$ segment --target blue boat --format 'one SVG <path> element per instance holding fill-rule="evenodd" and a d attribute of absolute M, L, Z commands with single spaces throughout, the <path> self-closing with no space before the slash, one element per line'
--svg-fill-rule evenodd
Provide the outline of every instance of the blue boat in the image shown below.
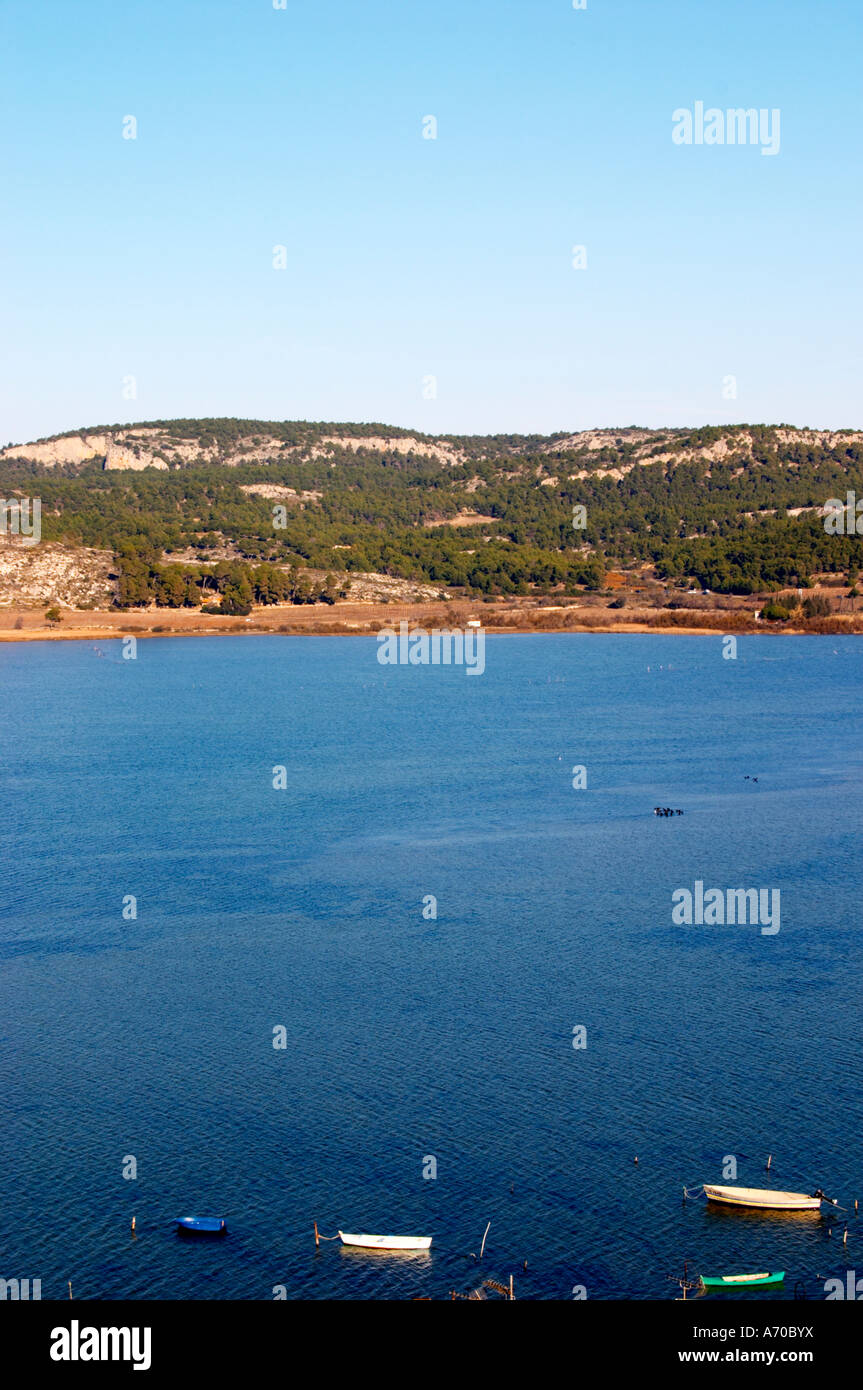
<path fill-rule="evenodd" d="M 226 1224 L 224 1219 L 205 1217 L 184 1217 L 176 1220 L 177 1233 L 182 1234 L 221 1235 L 226 1234 Z"/>

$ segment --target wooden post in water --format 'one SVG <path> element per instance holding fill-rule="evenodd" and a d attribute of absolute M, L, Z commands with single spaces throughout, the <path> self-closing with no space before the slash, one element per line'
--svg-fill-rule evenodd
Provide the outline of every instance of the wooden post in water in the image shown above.
<path fill-rule="evenodd" d="M 68 1296 L 71 1301 L 73 1296 L 72 1293 L 72 1286 L 71 1281 L 68 1281 Z"/>
<path fill-rule="evenodd" d="M 315 1242 L 316 1248 L 319 1248 L 320 1239 L 317 1224 L 315 1220 L 314 1224 L 314 1228 Z"/>
<path fill-rule="evenodd" d="M 513 1281 L 513 1277 L 512 1272 L 509 1277 L 509 1300 L 514 1302 Z"/>
<path fill-rule="evenodd" d="M 769 1154 L 766 1165 L 766 1171 L 769 1171 L 771 1166 L 772 1160 L 772 1154 Z"/>
<path fill-rule="evenodd" d="M 489 1221 L 486 1228 L 483 1238 L 481 1246 L 480 1257 L 480 1262 L 483 1257 L 484 1247 L 488 1232 L 491 1222 Z"/>
<path fill-rule="evenodd" d="M 134 1234 L 136 1230 L 136 1219 L 133 1215 L 131 1222 L 131 1232 Z"/>
<path fill-rule="evenodd" d="M 846 1224 L 843 1235 L 843 1245 L 847 1245 L 848 1233 L 848 1229 Z"/>

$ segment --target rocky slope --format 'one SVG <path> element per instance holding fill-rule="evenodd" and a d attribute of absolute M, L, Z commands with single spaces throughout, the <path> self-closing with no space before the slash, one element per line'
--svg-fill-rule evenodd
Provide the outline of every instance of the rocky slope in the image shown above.
<path fill-rule="evenodd" d="M 447 440 L 428 440 L 409 434 L 388 436 L 324 434 L 308 445 L 297 445 L 267 434 L 266 425 L 261 424 L 255 433 L 239 437 L 227 449 L 216 443 L 204 444 L 198 439 L 175 434 L 168 428 L 143 426 L 67 434 L 40 441 L 10 445 L 0 452 L 0 461 L 24 460 L 52 467 L 98 463 L 107 470 L 139 470 L 149 467 L 163 469 L 206 463 L 219 463 L 228 467 L 278 457 L 309 459 L 332 457 L 343 449 L 355 453 L 361 450 L 435 459 L 443 465 L 460 463 L 465 455 Z"/>
<path fill-rule="evenodd" d="M 28 608 L 54 604 L 77 608 L 108 607 L 114 598 L 115 584 L 110 578 L 112 557 L 109 551 L 78 547 L 74 548 L 50 542 L 24 547 L 19 538 L 0 538 L 0 607 Z"/>
<path fill-rule="evenodd" d="M 718 436 L 704 443 L 690 443 L 692 432 L 687 430 L 599 429 L 552 436 L 472 437 L 458 442 L 444 437 L 434 438 L 392 429 L 377 434 L 374 427 L 273 424 L 268 422 L 228 422 L 234 427 L 222 437 L 218 432 L 221 421 L 174 422 L 75 431 L 36 442 L 9 445 L 0 452 L 0 461 L 23 460 L 50 468 L 97 463 L 108 470 L 166 469 L 213 462 L 228 467 L 275 459 L 307 460 L 337 457 L 367 451 L 373 454 L 433 460 L 449 468 L 486 455 L 531 455 L 540 460 L 539 473 L 554 456 L 581 454 L 587 467 L 567 476 L 578 478 L 592 473 L 619 478 L 638 465 L 694 460 L 720 461 L 731 454 L 744 460 L 752 457 L 754 440 L 747 428 L 733 427 L 708 432 Z M 799 430 L 781 426 L 771 430 L 776 442 L 828 448 L 863 442 L 863 431 Z M 606 467 L 595 456 L 604 450 L 617 453 L 624 446 L 629 456 Z M 294 442 L 295 435 L 303 435 L 302 442 Z"/>

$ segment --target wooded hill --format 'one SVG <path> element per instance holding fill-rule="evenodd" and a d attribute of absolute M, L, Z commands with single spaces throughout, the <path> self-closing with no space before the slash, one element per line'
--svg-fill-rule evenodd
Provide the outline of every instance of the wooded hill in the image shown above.
<path fill-rule="evenodd" d="M 249 565 L 275 567 L 280 575 L 311 569 L 334 574 L 374 572 L 435 583 L 453 592 L 508 595 L 599 588 L 607 571 L 650 564 L 660 579 L 723 593 L 747 594 L 808 585 L 813 573 L 857 573 L 861 537 L 826 534 L 822 509 L 829 498 L 863 493 L 863 432 L 798 430 L 788 426 L 745 426 L 650 431 L 636 428 L 544 436 L 434 437 L 378 425 L 212 419 L 164 421 L 102 427 L 6 448 L 0 456 L 0 493 L 7 499 L 19 494 L 42 497 L 42 538 L 114 550 L 131 576 L 121 601 L 139 604 L 155 597 L 165 568 L 174 569 L 159 601 L 172 604 L 201 602 L 203 566 L 217 561 L 245 568 L 251 592 L 235 601 L 277 601 L 259 595 Z M 584 507 L 584 527 L 573 526 L 573 509 Z"/>

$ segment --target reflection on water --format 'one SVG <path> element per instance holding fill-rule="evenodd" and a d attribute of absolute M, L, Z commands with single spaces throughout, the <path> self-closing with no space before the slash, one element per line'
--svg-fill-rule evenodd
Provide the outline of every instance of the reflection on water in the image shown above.
<path fill-rule="evenodd" d="M 375 1258 L 394 1257 L 401 1263 L 411 1263 L 419 1265 L 430 1265 L 432 1257 L 430 1250 L 418 1251 L 398 1250 L 351 1246 L 341 1246 L 340 1250 L 343 1257 L 352 1258 L 370 1257 Z"/>

